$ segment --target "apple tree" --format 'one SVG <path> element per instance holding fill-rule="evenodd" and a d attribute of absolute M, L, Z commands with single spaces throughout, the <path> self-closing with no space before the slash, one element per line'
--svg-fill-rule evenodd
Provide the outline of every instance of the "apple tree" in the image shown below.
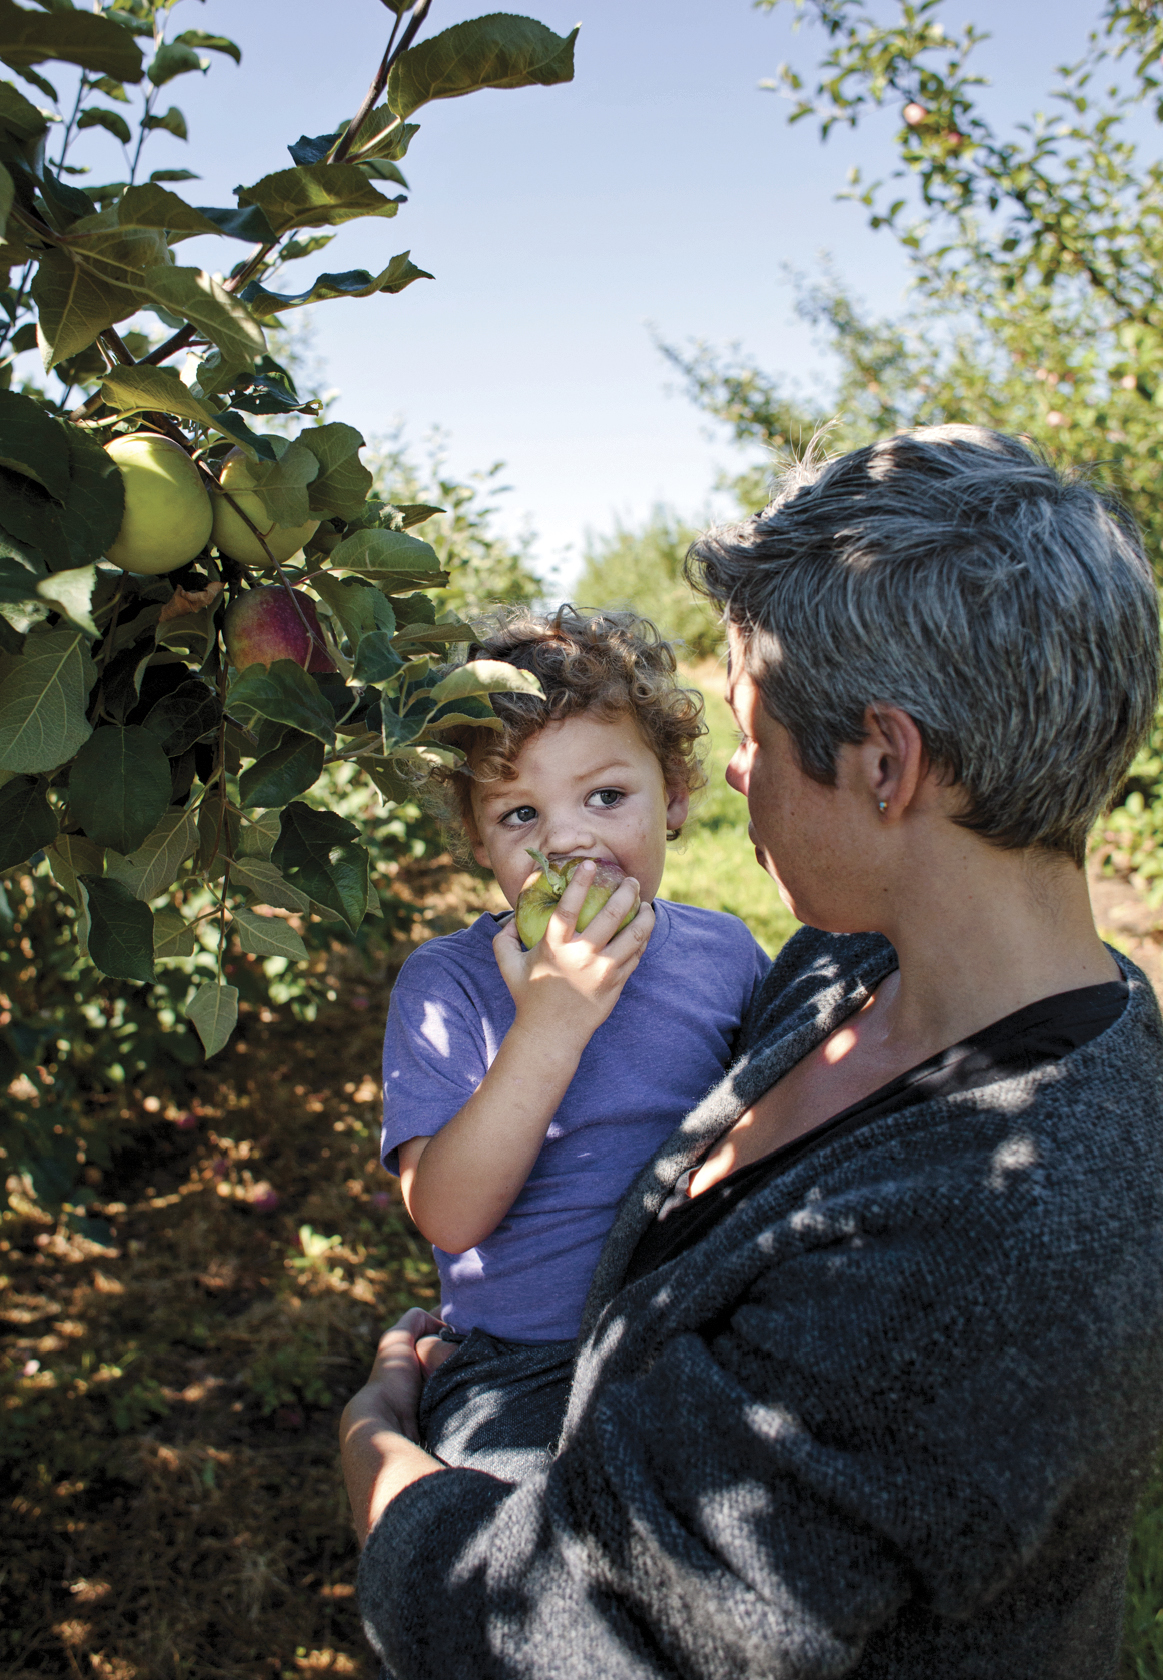
<path fill-rule="evenodd" d="M 338 298 L 393 299 L 427 274 L 403 251 L 382 268 L 283 277 L 326 246 L 338 226 L 363 217 L 394 218 L 405 202 L 403 164 L 422 106 L 482 89 L 550 85 L 572 79 L 574 42 L 525 17 L 496 12 L 425 36 L 430 0 L 385 0 L 387 45 L 361 105 L 327 133 L 291 139 L 288 165 L 237 189 L 234 205 L 196 205 L 174 188 L 197 177 L 185 169 L 144 170 L 154 132 L 187 137 L 173 83 L 241 50 L 228 38 L 174 27 L 175 0 L 101 0 L 88 12 L 56 0 L 34 6 L 0 0 L 0 57 L 16 76 L 0 84 L 0 828 L 0 875 L 31 877 L 72 900 L 78 949 L 102 976 L 147 987 L 165 972 L 209 1058 L 230 1040 L 239 1006 L 224 963 L 231 950 L 297 960 L 306 953 L 295 919 L 317 916 L 353 932 L 379 908 L 358 826 L 328 809 L 316 785 L 329 766 L 354 765 L 385 801 L 407 800 L 432 768 L 457 760 L 441 731 L 465 719 L 490 724 L 490 693 L 537 686 L 525 672 L 463 657 L 473 630 L 437 600 L 450 579 L 421 529 L 441 509 L 375 495 L 359 431 L 302 397 L 273 352 L 272 333 L 292 310 Z M 123 142 L 126 179 L 93 186 L 76 156 L 95 127 Z M 19 1073 L 30 1032 L 0 1015 L 0 1084 Z M 199 234 L 222 241 L 224 280 L 182 261 L 181 243 Z M 10 1170 L 37 1144 L 4 1135 Z M 37 351 L 44 373 L 19 377 Z"/>

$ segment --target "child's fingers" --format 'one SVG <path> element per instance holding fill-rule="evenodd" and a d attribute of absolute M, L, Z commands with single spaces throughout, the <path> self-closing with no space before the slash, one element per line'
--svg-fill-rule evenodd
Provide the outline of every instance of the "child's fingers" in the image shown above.
<path fill-rule="evenodd" d="M 592 885 L 596 871 L 596 864 L 591 859 L 584 859 L 577 868 L 558 902 L 550 919 L 545 937 L 550 944 L 567 942 L 573 938 L 578 917 L 584 904 L 587 892 Z"/>
<path fill-rule="evenodd" d="M 641 903 L 635 917 L 625 928 L 611 936 L 605 948 L 605 955 L 619 967 L 629 965 L 629 971 L 636 967 L 651 937 L 656 918 L 653 906 L 649 903 Z M 623 916 L 626 912 L 627 906 L 622 911 Z M 609 904 L 602 910 L 610 909 Z M 587 927 L 586 936 L 591 931 Z"/>
<path fill-rule="evenodd" d="M 595 950 L 607 947 L 615 935 L 621 923 L 634 908 L 638 898 L 639 888 L 638 882 L 632 877 L 626 877 L 578 937 L 592 944 Z"/>

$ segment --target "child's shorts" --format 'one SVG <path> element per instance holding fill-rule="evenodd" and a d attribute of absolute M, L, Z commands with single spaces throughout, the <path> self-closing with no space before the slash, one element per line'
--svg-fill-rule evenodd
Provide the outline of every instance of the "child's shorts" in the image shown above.
<path fill-rule="evenodd" d="M 426 1449 L 451 1467 L 478 1469 L 506 1480 L 518 1481 L 544 1468 L 554 1455 L 563 1423 L 572 1377 L 576 1340 L 530 1343 L 503 1340 L 476 1328 L 465 1335 L 446 1330 L 442 1338 L 458 1345 L 423 1386 L 419 1409 L 420 1436 Z"/>

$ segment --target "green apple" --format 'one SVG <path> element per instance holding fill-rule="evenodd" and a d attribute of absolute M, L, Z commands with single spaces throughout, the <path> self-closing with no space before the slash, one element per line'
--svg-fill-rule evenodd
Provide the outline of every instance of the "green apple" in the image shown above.
<path fill-rule="evenodd" d="M 542 872 L 528 883 L 519 896 L 516 907 L 517 930 L 524 946 L 529 949 L 541 939 L 560 898 L 577 868 L 583 861 L 593 861 L 597 866 L 595 877 L 587 893 L 577 920 L 577 931 L 584 931 L 626 877 L 624 871 L 616 864 L 599 858 L 572 857 L 563 861 L 556 867 L 538 850 L 526 848 Z M 636 894 L 632 907 L 619 925 L 618 931 L 627 926 L 638 913 L 639 900 Z"/>
<path fill-rule="evenodd" d="M 125 486 L 125 506 L 121 529 L 105 556 L 128 573 L 159 576 L 187 563 L 203 550 L 210 535 L 213 516 L 210 500 L 199 471 L 183 448 L 167 437 L 142 432 L 114 439 L 105 451 L 117 464 Z"/>
<path fill-rule="evenodd" d="M 218 482 L 259 531 L 270 552 L 270 558 L 255 535 L 224 495 L 214 495 L 213 539 L 220 552 L 241 563 L 260 569 L 287 561 L 311 539 L 320 523 L 317 518 L 293 527 L 282 526 L 272 521 L 262 501 L 252 488 L 254 482 L 249 457 L 237 447 L 226 456 Z"/>

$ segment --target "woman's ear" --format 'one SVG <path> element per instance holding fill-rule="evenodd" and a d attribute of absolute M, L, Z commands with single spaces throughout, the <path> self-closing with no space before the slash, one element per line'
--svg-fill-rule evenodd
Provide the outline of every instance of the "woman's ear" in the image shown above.
<path fill-rule="evenodd" d="M 668 788 L 668 800 L 666 819 L 668 831 L 676 831 L 681 829 L 689 813 L 691 796 L 688 788 Z"/>
<path fill-rule="evenodd" d="M 911 804 L 928 770 L 928 761 L 920 731 L 914 719 L 902 708 L 890 706 L 869 706 L 864 717 L 865 737 L 858 750 L 862 778 L 880 817 L 886 820 L 900 817 Z"/>

